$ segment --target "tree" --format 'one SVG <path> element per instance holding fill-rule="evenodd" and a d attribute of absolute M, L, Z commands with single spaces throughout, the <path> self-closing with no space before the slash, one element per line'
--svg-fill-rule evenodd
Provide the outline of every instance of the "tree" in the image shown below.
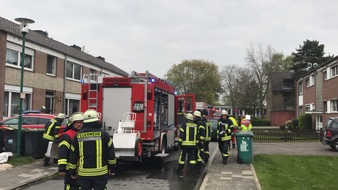
<path fill-rule="evenodd" d="M 218 70 L 218 66 L 212 62 L 201 60 L 194 59 L 190 60 L 184 60 L 179 64 L 174 64 L 169 70 L 166 75 L 166 78 L 172 82 L 176 88 L 179 94 L 186 94 L 193 93 L 196 97 L 196 101 L 201 101 L 206 102 L 210 104 L 215 104 L 218 100 L 219 95 L 223 92 L 221 88 L 220 82 L 220 78 Z"/>
<path fill-rule="evenodd" d="M 260 45 L 257 52 L 252 45 L 247 51 L 247 55 L 246 59 L 250 68 L 254 74 L 254 79 L 252 79 L 256 82 L 252 84 L 257 85 L 257 89 L 258 105 L 261 115 L 267 102 L 267 101 L 271 101 L 271 97 L 268 97 L 268 92 L 270 87 L 271 79 L 271 74 L 274 72 L 283 71 L 287 65 L 287 61 L 282 53 L 277 53 L 271 46 L 267 46 L 265 51 Z"/>
<path fill-rule="evenodd" d="M 300 76 L 308 71 L 313 69 L 326 62 L 334 57 L 334 55 L 330 56 L 324 56 L 325 52 L 324 51 L 324 47 L 326 47 L 322 44 L 319 44 L 319 41 L 313 40 L 311 41 L 307 39 L 306 41 L 303 41 L 303 45 L 299 45 L 298 49 L 295 50 L 298 52 L 293 52 L 292 55 L 293 66 L 292 68 L 295 72 L 295 76 L 296 78 Z"/>

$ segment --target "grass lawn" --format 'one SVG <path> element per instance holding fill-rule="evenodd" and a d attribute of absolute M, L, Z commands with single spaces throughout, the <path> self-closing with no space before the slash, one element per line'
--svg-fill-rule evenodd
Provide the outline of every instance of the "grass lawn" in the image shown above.
<path fill-rule="evenodd" d="M 35 162 L 36 160 L 36 159 L 30 156 L 23 156 L 19 157 L 15 155 L 11 157 L 9 157 L 8 162 L 8 164 L 10 164 L 14 166 L 14 167 L 17 166 L 23 165 Z"/>
<path fill-rule="evenodd" d="M 315 190 L 338 189 L 338 182 L 337 178 L 338 170 L 338 157 L 330 156 L 302 156 L 280 155 L 255 155 L 253 164 L 258 178 L 262 188 L 262 190 Z"/>

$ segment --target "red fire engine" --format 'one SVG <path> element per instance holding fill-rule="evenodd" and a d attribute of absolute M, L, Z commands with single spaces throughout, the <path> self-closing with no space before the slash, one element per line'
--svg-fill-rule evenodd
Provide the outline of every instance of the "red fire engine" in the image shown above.
<path fill-rule="evenodd" d="M 178 106 L 174 88 L 168 81 L 158 78 L 148 72 L 142 73 L 132 72 L 131 76 L 108 76 L 84 75 L 82 87 L 81 110 L 94 109 L 101 113 L 101 120 L 103 123 L 104 129 L 108 131 L 113 138 L 114 145 L 117 158 L 124 161 L 141 161 L 142 158 L 155 156 L 164 157 L 168 155 L 168 149 L 176 148 L 178 139 L 177 114 Z"/>

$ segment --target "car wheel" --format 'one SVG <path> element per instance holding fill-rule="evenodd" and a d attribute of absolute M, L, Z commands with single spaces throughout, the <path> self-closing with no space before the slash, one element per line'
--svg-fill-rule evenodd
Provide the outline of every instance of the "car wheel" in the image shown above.
<path fill-rule="evenodd" d="M 338 139 L 335 139 L 333 143 L 333 149 L 338 152 Z"/>

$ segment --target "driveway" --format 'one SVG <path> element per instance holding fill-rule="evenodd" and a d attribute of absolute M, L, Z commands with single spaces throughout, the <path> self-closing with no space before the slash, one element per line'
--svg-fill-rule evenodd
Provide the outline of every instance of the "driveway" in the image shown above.
<path fill-rule="evenodd" d="M 338 152 L 333 151 L 331 147 L 327 145 L 324 145 L 320 142 L 293 142 L 271 143 L 264 143 L 256 142 L 258 143 L 253 143 L 253 153 L 254 155 L 261 154 L 277 154 L 298 155 L 311 155 L 332 156 L 337 156 Z"/>

